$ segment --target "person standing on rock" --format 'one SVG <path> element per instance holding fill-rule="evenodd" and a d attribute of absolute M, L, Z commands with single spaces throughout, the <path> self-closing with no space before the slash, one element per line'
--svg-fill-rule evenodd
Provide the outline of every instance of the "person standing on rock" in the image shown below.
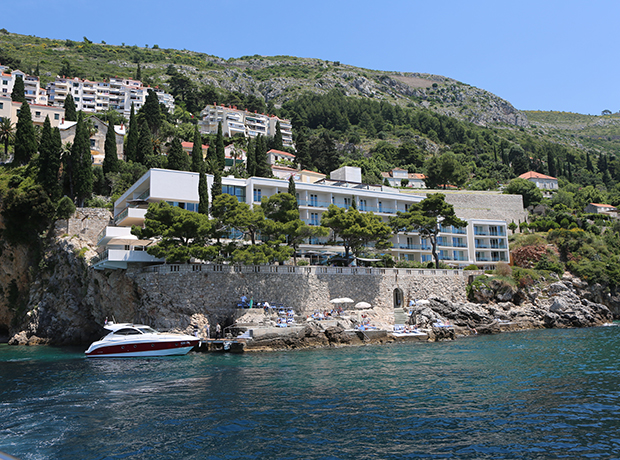
<path fill-rule="evenodd" d="M 219 323 L 217 323 L 216 328 L 216 339 L 217 339 L 221 338 L 222 332 L 222 331 L 221 327 Z"/>
<path fill-rule="evenodd" d="M 208 322 L 207 322 L 204 329 L 205 329 L 206 337 L 208 340 L 210 337 L 210 326 Z"/>

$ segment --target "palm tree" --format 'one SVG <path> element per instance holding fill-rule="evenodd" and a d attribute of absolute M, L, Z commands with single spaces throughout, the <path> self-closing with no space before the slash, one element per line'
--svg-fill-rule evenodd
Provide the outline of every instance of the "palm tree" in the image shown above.
<path fill-rule="evenodd" d="M 5 161 L 8 157 L 8 153 L 9 143 L 13 140 L 14 136 L 14 126 L 9 118 L 5 117 L 0 120 L 0 143 L 4 143 L 4 153 L 3 158 Z"/>

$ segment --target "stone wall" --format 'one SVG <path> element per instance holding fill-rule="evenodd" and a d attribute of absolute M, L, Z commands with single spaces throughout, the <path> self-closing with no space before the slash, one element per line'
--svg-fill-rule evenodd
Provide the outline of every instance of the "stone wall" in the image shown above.
<path fill-rule="evenodd" d="M 408 304 L 410 300 L 427 298 L 433 295 L 456 301 L 464 301 L 466 296 L 467 274 L 453 271 L 440 271 L 435 274 L 404 274 L 406 270 L 386 270 L 385 274 L 378 274 L 290 273 L 229 273 L 215 272 L 147 273 L 136 271 L 127 273 L 134 283 L 139 305 L 117 311 L 100 311 L 98 321 L 114 316 L 117 321 L 140 321 L 163 329 L 172 328 L 185 328 L 197 323 L 229 323 L 236 312 L 236 307 L 243 295 L 257 302 L 265 301 L 292 307 L 297 315 L 304 316 L 310 315 L 316 311 L 330 310 L 335 307 L 329 300 L 341 297 L 349 297 L 357 303 L 362 301 L 371 304 L 377 323 L 392 324 L 395 304 L 395 290 L 398 290 L 403 303 Z"/>

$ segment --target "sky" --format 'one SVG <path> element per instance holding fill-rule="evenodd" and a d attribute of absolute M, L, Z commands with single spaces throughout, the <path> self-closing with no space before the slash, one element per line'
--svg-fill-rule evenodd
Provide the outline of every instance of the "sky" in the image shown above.
<path fill-rule="evenodd" d="M 96 43 L 122 44 L 198 51 L 225 58 L 259 54 L 266 56 L 285 55 L 329 60 L 374 70 L 429 73 L 449 77 L 496 94 L 521 110 L 564 111 L 596 115 L 605 110 L 620 111 L 620 94 L 617 80 L 620 74 L 617 31 L 620 18 L 620 0 L 522 0 L 518 1 L 492 0 L 385 0 L 381 1 L 317 0 L 312 1 L 210 0 L 193 1 L 129 0 L 122 2 L 98 2 L 91 0 L 65 0 L 61 3 L 39 0 L 4 0 L 0 25 L 10 32 L 48 38 L 82 41 L 84 37 Z"/>

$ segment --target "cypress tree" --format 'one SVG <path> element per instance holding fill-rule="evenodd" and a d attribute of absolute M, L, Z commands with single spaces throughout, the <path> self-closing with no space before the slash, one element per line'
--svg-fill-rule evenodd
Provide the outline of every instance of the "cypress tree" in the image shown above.
<path fill-rule="evenodd" d="M 60 140 L 59 130 L 52 130 L 48 115 L 46 117 L 41 134 L 39 149 L 39 168 L 37 180 L 52 200 L 57 201 L 60 197 L 61 192 L 58 177 L 61 159 L 60 155 L 62 147 Z"/>
<path fill-rule="evenodd" d="M 90 196 L 93 188 L 94 176 L 92 169 L 92 157 L 90 151 L 90 142 L 87 129 L 84 122 L 81 110 L 78 115 L 75 138 L 71 150 L 72 174 L 72 178 L 74 198 L 79 206 L 82 207 L 86 198 Z"/>
<path fill-rule="evenodd" d="M 148 157 L 153 154 L 153 146 L 151 132 L 147 123 L 143 121 L 140 127 L 139 136 L 136 151 L 136 155 L 135 162 L 145 165 Z"/>
<path fill-rule="evenodd" d="M 198 212 L 202 214 L 208 215 L 209 211 L 209 206 L 208 185 L 207 178 L 203 168 L 199 173 L 199 199 Z"/>
<path fill-rule="evenodd" d="M 312 169 L 313 165 L 308 146 L 307 139 L 303 132 L 300 132 L 298 135 L 296 145 L 296 162 L 300 165 L 302 169 Z"/>
<path fill-rule="evenodd" d="M 103 172 L 105 176 L 108 173 L 114 173 L 118 172 L 120 167 L 118 159 L 118 155 L 116 141 L 116 137 L 113 124 L 110 122 L 108 125 L 105 141 L 104 147 L 105 155 L 103 163 Z"/>
<path fill-rule="evenodd" d="M 218 124 L 218 130 L 216 138 L 216 157 L 218 160 L 220 166 L 220 170 L 223 170 L 225 166 L 225 149 L 222 131 L 222 124 L 220 121 Z"/>
<path fill-rule="evenodd" d="M 255 143 L 254 139 L 249 138 L 248 142 L 247 153 L 247 161 L 246 168 L 248 173 L 251 177 L 256 176 L 256 168 Z"/>
<path fill-rule="evenodd" d="M 168 154 L 168 169 L 182 171 L 187 171 L 190 169 L 190 165 L 188 156 L 183 149 L 181 142 L 176 136 L 172 142 L 170 150 Z"/>
<path fill-rule="evenodd" d="M 145 101 L 144 105 L 140 110 L 143 114 L 146 121 L 147 122 L 153 136 L 156 136 L 158 132 L 162 122 L 162 117 L 160 109 L 159 101 L 156 93 L 151 89 L 149 89 Z"/>
<path fill-rule="evenodd" d="M 139 61 L 137 64 L 137 68 L 136 72 L 135 79 L 139 81 L 141 80 L 141 67 Z"/>
<path fill-rule="evenodd" d="M 15 102 L 19 102 L 24 103 L 26 102 L 25 93 L 24 83 L 21 74 L 16 76 L 11 96 L 11 100 Z"/>
<path fill-rule="evenodd" d="M 194 133 L 192 153 L 191 166 L 191 170 L 195 172 L 201 172 L 204 167 L 204 161 L 202 151 L 202 140 L 199 131 L 198 127 L 196 124 Z"/>
<path fill-rule="evenodd" d="M 281 130 L 280 123 L 278 120 L 276 123 L 275 137 L 274 135 L 273 147 L 274 149 L 282 151 L 283 149 L 283 142 Z"/>
<path fill-rule="evenodd" d="M 216 169 L 213 174 L 214 178 L 211 191 L 211 196 L 213 201 L 220 195 L 222 194 L 222 177 L 220 169 Z"/>
<path fill-rule="evenodd" d="M 267 161 L 267 152 L 264 140 L 264 138 L 259 134 L 256 139 L 255 153 L 256 163 L 256 176 L 261 177 L 271 177 L 271 169 Z"/>
<path fill-rule="evenodd" d="M 588 171 L 593 172 L 594 172 L 593 164 L 592 164 L 589 152 L 586 152 L 586 167 Z"/>
<path fill-rule="evenodd" d="M 38 146 L 34 127 L 29 106 L 27 102 L 23 102 L 21 106 L 16 127 L 14 147 L 14 158 L 13 162 L 18 165 L 24 165 L 28 163 L 32 157 L 32 156 L 36 154 Z"/>
<path fill-rule="evenodd" d="M 65 110 L 65 121 L 77 121 L 77 115 L 75 103 L 73 98 L 71 94 L 68 94 L 64 102 L 63 106 Z"/>
<path fill-rule="evenodd" d="M 298 210 L 298 206 L 296 188 L 295 183 L 293 175 L 289 176 L 288 193 L 292 195 L 295 199 L 295 206 Z"/>
<path fill-rule="evenodd" d="M 125 159 L 127 162 L 131 161 L 135 162 L 137 158 L 137 154 L 138 142 L 140 135 L 139 127 L 137 117 L 134 110 L 134 105 L 132 102 L 131 108 L 129 126 L 129 130 L 127 136 L 125 151 Z"/>
<path fill-rule="evenodd" d="M 557 171 L 555 157 L 552 150 L 548 150 L 547 157 L 549 175 L 553 177 L 557 177 Z"/>

